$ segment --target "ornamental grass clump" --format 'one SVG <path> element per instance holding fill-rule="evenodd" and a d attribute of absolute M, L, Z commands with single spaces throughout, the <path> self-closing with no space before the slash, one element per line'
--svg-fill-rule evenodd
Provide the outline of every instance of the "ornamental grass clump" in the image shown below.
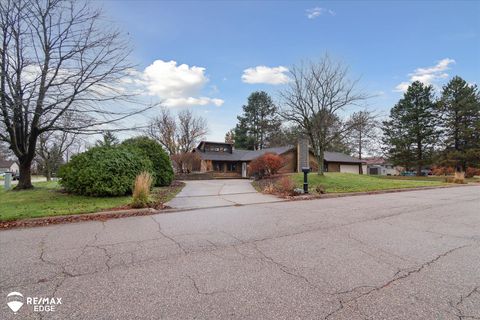
<path fill-rule="evenodd" d="M 132 207 L 137 208 L 144 208 L 149 206 L 151 202 L 150 199 L 150 191 L 152 183 L 152 176 L 149 172 L 145 171 L 136 176 L 133 190 L 133 194 Z"/>

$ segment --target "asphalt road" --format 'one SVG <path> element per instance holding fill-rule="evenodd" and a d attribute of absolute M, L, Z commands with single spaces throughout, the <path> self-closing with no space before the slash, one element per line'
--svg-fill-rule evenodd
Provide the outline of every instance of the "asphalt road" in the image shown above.
<path fill-rule="evenodd" d="M 54 312 L 35 313 L 32 305 L 24 305 L 15 316 L 5 303 L 0 303 L 0 319 L 226 319 L 480 319 L 480 187 L 464 187 L 308 201 L 282 202 L 189 211 L 96 222 L 88 222 L 0 232 L 0 297 L 6 297 L 9 292 L 18 291 L 26 297 L 55 297 L 63 299 Z"/>

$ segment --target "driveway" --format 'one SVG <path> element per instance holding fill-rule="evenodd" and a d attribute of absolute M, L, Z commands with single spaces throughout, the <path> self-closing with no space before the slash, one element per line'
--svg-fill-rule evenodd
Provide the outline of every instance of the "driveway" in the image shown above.
<path fill-rule="evenodd" d="M 16 291 L 27 297 L 62 297 L 62 303 L 52 312 L 35 312 L 32 305 L 25 304 L 15 316 L 5 302 L 0 303 L 0 319 L 278 319 L 443 319 L 479 319 L 480 312 L 480 186 L 463 187 L 306 201 L 296 201 L 192 210 L 157 215 L 0 231 L 0 299 L 5 299 L 8 293 Z"/>
<path fill-rule="evenodd" d="M 209 180 L 185 181 L 186 185 L 178 195 L 166 204 L 172 207 L 181 209 L 204 208 L 208 208 L 230 206 L 235 206 L 283 201 L 275 196 L 258 193 L 253 187 L 250 180 L 242 179 L 219 179 L 217 180 Z"/>

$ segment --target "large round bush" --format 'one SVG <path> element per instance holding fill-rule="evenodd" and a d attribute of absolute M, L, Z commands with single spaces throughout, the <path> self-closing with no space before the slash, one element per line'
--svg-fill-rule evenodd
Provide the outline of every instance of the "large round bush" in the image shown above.
<path fill-rule="evenodd" d="M 60 170 L 61 185 L 69 192 L 83 195 L 94 196 L 121 196 L 131 193 L 136 176 L 143 171 L 153 172 L 151 161 L 141 153 L 129 148 L 121 147 L 95 147 L 85 152 L 77 155 L 66 164 Z"/>
<path fill-rule="evenodd" d="M 170 185 L 174 178 L 174 174 L 171 162 L 169 157 L 160 144 L 154 140 L 147 137 L 137 137 L 128 139 L 121 143 L 125 146 L 139 149 L 152 163 L 155 177 L 154 184 L 156 186 L 166 186 Z"/>

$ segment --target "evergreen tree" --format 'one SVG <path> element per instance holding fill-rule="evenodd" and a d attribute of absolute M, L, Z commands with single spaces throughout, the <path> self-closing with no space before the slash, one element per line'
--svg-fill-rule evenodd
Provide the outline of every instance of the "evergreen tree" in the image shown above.
<path fill-rule="evenodd" d="M 243 105 L 243 115 L 237 117 L 239 122 L 235 129 L 235 135 L 236 139 L 235 144 L 236 148 L 241 148 L 257 150 L 262 149 L 268 146 L 270 138 L 280 126 L 280 122 L 277 116 L 277 108 L 268 94 L 263 91 L 258 91 L 253 93 L 249 96 L 247 105 Z"/>
<path fill-rule="evenodd" d="M 457 171 L 464 171 L 468 165 L 476 166 L 480 165 L 480 95 L 476 85 L 470 85 L 460 77 L 456 76 L 443 88 L 441 98 L 438 104 L 441 115 L 441 119 L 440 123 L 443 130 L 443 141 L 445 145 L 445 149 L 441 157 L 444 162 L 455 165 Z"/>
<path fill-rule="evenodd" d="M 430 164 L 435 144 L 440 134 L 436 125 L 437 122 L 435 104 L 433 94 L 433 87 L 425 85 L 418 81 L 414 81 L 408 88 L 403 97 L 392 109 L 390 115 L 390 120 L 384 122 L 384 142 L 387 146 L 387 152 L 392 161 L 396 164 L 402 165 L 408 168 L 415 164 L 417 175 L 421 175 L 421 171 L 423 166 Z"/>

